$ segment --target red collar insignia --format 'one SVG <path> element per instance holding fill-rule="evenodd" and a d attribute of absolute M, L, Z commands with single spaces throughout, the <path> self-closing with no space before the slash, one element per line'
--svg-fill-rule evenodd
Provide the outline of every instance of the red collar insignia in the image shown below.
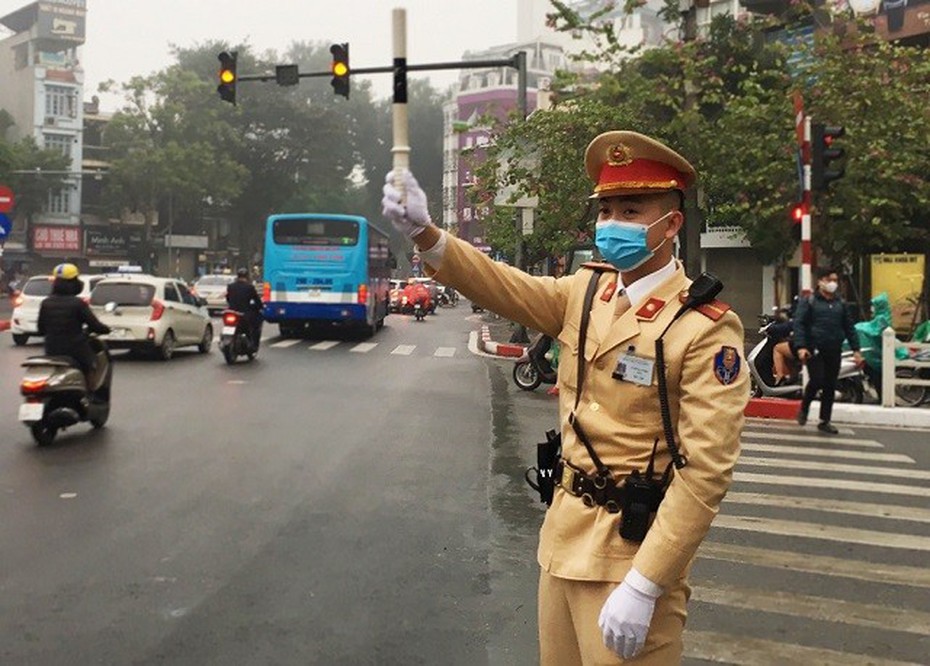
<path fill-rule="evenodd" d="M 665 305 L 665 301 L 656 297 L 651 297 L 646 301 L 645 301 L 635 313 L 638 319 L 650 321 L 654 320 Z"/>

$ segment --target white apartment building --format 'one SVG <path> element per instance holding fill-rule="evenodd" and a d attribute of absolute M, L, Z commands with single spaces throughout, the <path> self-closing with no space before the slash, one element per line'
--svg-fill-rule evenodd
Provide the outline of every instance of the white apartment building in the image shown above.
<path fill-rule="evenodd" d="M 14 233 L 5 249 L 7 257 L 18 251 L 51 258 L 81 255 L 83 247 L 80 225 L 83 112 L 83 75 L 79 47 L 84 43 L 85 33 L 86 0 L 45 0 L 26 5 L 0 19 L 0 107 L 10 114 L 15 124 L 10 130 L 8 138 L 14 141 L 31 135 L 40 147 L 55 149 L 70 158 L 70 176 L 68 185 L 50 194 L 44 211 L 34 218 L 30 229 L 14 226 Z"/>

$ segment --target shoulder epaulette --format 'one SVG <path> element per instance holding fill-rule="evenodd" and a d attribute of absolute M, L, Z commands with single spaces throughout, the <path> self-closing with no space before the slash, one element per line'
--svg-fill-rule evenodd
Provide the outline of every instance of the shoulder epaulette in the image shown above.
<path fill-rule="evenodd" d="M 581 264 L 581 267 L 590 269 L 616 273 L 619 270 L 611 264 L 604 262 L 596 262 L 592 261 Z"/>
<path fill-rule="evenodd" d="M 731 309 L 730 305 L 716 299 L 708 303 L 703 304 L 694 308 L 694 309 L 713 321 L 718 321 L 725 313 Z"/>

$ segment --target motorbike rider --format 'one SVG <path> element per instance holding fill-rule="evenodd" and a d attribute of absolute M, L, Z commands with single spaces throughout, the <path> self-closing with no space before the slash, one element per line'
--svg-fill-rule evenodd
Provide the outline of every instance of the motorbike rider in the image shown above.
<path fill-rule="evenodd" d="M 85 301 L 78 297 L 83 288 L 83 283 L 79 278 L 79 270 L 74 264 L 64 263 L 55 267 L 52 273 L 53 281 L 51 294 L 41 302 L 37 327 L 40 335 L 44 335 L 44 347 L 46 356 L 66 356 L 72 358 L 89 380 L 96 366 L 96 357 L 89 343 L 85 327 L 92 333 L 107 334 L 112 331 L 108 326 L 99 321 Z"/>
<path fill-rule="evenodd" d="M 424 312 L 430 310 L 431 300 L 430 290 L 424 284 L 417 282 L 414 278 L 410 278 L 407 285 L 404 289 L 403 294 L 407 300 L 407 307 L 412 311 L 416 303 L 420 303 Z"/>
<path fill-rule="evenodd" d="M 244 320 L 248 328 L 251 343 L 254 350 L 259 348 L 261 332 L 262 317 L 261 312 L 263 305 L 262 301 L 250 279 L 249 270 L 244 267 L 237 269 L 237 279 L 227 286 L 226 300 L 229 308 L 242 314 Z"/>

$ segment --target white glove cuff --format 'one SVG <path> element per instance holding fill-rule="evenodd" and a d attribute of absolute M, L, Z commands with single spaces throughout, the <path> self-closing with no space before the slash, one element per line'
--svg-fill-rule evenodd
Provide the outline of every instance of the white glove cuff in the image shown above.
<path fill-rule="evenodd" d="M 445 231 L 440 230 L 440 235 L 438 240 L 430 249 L 426 250 L 417 249 L 421 259 L 431 266 L 434 270 L 438 271 L 441 265 L 447 242 L 447 235 Z"/>
<path fill-rule="evenodd" d="M 646 577 L 634 568 L 631 568 L 625 577 L 624 582 L 636 591 L 653 599 L 660 597 L 664 591 L 662 587 L 658 585 Z"/>

